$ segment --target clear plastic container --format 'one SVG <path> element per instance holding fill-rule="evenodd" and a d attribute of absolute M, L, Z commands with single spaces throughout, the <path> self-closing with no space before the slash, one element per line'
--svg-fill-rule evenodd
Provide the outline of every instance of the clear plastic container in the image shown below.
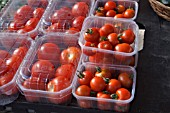
<path fill-rule="evenodd" d="M 131 93 L 131 97 L 129 99 L 125 100 L 108 99 L 104 98 L 98 98 L 95 96 L 80 96 L 76 94 L 76 89 L 80 86 L 77 75 L 74 78 L 74 85 L 72 91 L 73 95 L 77 100 L 79 106 L 83 108 L 96 108 L 102 110 L 112 110 L 120 112 L 128 112 L 129 108 L 130 108 L 130 104 L 134 98 L 136 82 L 136 72 L 134 68 L 133 67 L 125 66 L 108 65 L 104 65 L 89 63 L 85 63 L 78 66 L 80 67 L 77 68 L 79 72 L 88 71 L 86 70 L 93 72 L 91 73 L 95 73 L 96 66 L 98 66 L 105 69 L 109 70 L 115 78 L 121 73 L 123 72 L 127 73 L 131 75 L 133 75 L 133 83 L 131 89 L 129 89 L 130 93 Z"/>
<path fill-rule="evenodd" d="M 81 49 L 77 43 L 78 37 L 74 37 L 69 35 L 49 34 L 38 38 L 32 50 L 29 52 L 24 60 L 20 70 L 18 80 L 17 78 L 17 83 L 21 92 L 25 97 L 27 101 L 32 102 L 54 103 L 55 104 L 66 104 L 70 103 L 72 96 L 71 92 L 72 88 L 72 82 L 73 74 L 74 76 L 79 61 L 81 53 Z M 66 78 L 63 80 L 59 81 L 59 76 Z M 30 83 L 29 79 L 33 80 Z M 59 82 L 52 82 L 53 80 Z M 42 63 L 42 62 L 46 62 L 47 63 Z M 55 79 L 58 78 L 57 80 Z"/>
<path fill-rule="evenodd" d="M 135 67 L 137 66 L 138 54 L 137 56 L 138 50 L 138 36 L 139 30 L 138 26 L 134 21 L 121 19 L 105 18 L 92 17 L 88 17 L 85 21 L 82 28 L 79 40 L 79 43 L 82 49 L 83 54 L 82 61 L 85 62 L 89 62 L 105 64 L 109 64 L 124 65 L 130 65 Z M 124 29 L 130 29 L 134 32 L 135 36 L 135 38 L 134 42 L 130 45 L 133 49 L 134 50 L 130 53 L 120 52 L 111 50 L 101 49 L 93 47 L 86 46 L 84 45 L 86 41 L 85 42 L 84 35 L 88 28 L 97 27 L 97 28 L 101 28 L 101 27 L 106 24 L 111 24 L 115 26 L 116 28 L 115 32 L 118 33 Z M 90 53 L 90 55 L 84 54 L 85 53 Z"/>
<path fill-rule="evenodd" d="M 5 105 L 10 103 L 14 101 L 18 96 L 19 92 L 17 88 L 16 80 L 18 76 L 18 72 L 20 65 L 26 54 L 33 44 L 33 40 L 29 37 L 24 35 L 10 34 L 2 34 L 1 32 L 0 37 L 0 75 L 0 105 Z"/>
<path fill-rule="evenodd" d="M 132 20 L 136 19 L 138 11 L 138 3 L 136 1 L 130 0 L 111 0 L 116 3 L 116 6 L 121 5 L 125 6 L 125 9 L 129 8 L 133 8 L 135 12 L 135 14 L 133 18 L 122 18 L 124 19 L 128 19 Z M 93 6 L 92 13 L 91 12 L 92 16 L 94 16 L 97 8 L 100 7 L 104 7 L 104 4 L 109 0 L 97 0 L 95 3 L 94 8 Z M 111 18 L 113 18 L 112 16 Z"/>
<path fill-rule="evenodd" d="M 41 26 L 40 28 L 43 33 L 54 32 L 58 32 L 63 34 L 64 33 L 70 34 L 79 35 L 79 32 L 81 29 L 82 24 L 85 18 L 90 15 L 92 7 L 93 7 L 95 0 L 52 0 L 50 5 L 45 14 L 42 23 L 41 21 Z"/>
<path fill-rule="evenodd" d="M 26 34 L 30 36 L 30 37 L 34 39 L 38 34 L 39 33 L 38 29 L 40 24 L 41 18 L 43 15 L 48 5 L 48 0 L 13 0 L 6 9 L 7 10 L 3 10 L 2 15 L 0 19 L 0 32 L 15 33 Z"/>

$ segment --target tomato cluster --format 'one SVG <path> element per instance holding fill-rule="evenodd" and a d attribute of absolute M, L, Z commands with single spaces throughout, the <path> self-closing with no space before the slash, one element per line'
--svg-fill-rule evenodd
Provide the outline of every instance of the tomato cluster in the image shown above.
<path fill-rule="evenodd" d="M 31 76 L 23 82 L 22 86 L 28 89 L 39 90 L 41 90 L 51 92 L 57 92 L 66 88 L 70 86 L 72 78 L 78 64 L 79 59 L 81 54 L 81 50 L 77 47 L 69 47 L 65 49 L 61 48 L 60 47 L 60 46 L 54 43 L 48 42 L 46 42 L 39 47 L 37 51 L 37 59 L 35 63 L 34 62 L 31 68 Z M 61 101 L 58 100 L 56 95 L 49 93 L 49 101 L 53 103 L 63 103 L 67 101 L 71 97 L 66 98 Z M 34 95 L 32 94 L 25 94 L 27 100 L 32 102 L 39 101 L 40 99 L 40 97 L 34 97 Z"/>
<path fill-rule="evenodd" d="M 8 51 L 4 50 L 0 50 L 0 86 L 3 86 L 10 82 L 13 78 L 21 63 L 27 52 L 28 48 L 24 46 L 23 46 L 16 48 L 11 55 Z M 17 93 L 17 89 L 15 88 L 13 88 L 10 94 L 7 95 L 9 95 Z"/>
<path fill-rule="evenodd" d="M 52 25 L 47 28 L 47 32 L 65 32 L 70 34 L 74 34 L 80 31 L 82 27 L 83 22 L 88 13 L 89 9 L 89 7 L 87 3 L 82 1 L 80 2 L 78 2 L 74 4 L 71 8 L 66 6 L 63 6 L 59 9 L 55 11 L 51 17 L 51 21 Z"/>
<path fill-rule="evenodd" d="M 130 99 L 131 95 L 130 91 L 132 87 L 133 81 L 133 75 L 130 74 L 132 73 L 121 71 L 115 70 L 111 68 L 109 69 L 105 67 L 100 68 L 100 67 L 96 66 L 96 71 L 92 69 L 95 67 L 87 68 L 86 69 L 86 70 L 79 72 L 78 77 L 78 82 L 79 86 L 77 88 L 75 92 L 78 96 L 94 97 L 98 98 L 97 103 L 97 107 L 102 110 L 108 110 L 113 109 L 110 107 L 115 105 L 114 104 L 109 102 L 106 100 L 101 100 L 104 99 L 125 100 L 126 100 Z M 89 108 L 93 106 L 94 105 L 90 106 L 90 102 L 87 100 L 79 100 L 79 103 L 80 107 L 87 108 Z"/>
<path fill-rule="evenodd" d="M 15 12 L 13 21 L 9 24 L 8 29 L 11 32 L 15 32 L 20 33 L 20 34 L 29 32 L 35 29 L 45 10 L 44 8 L 47 6 L 48 2 L 47 0 L 38 0 L 32 1 L 34 0 L 28 0 L 28 5 L 24 5 L 22 6 Z M 32 35 L 31 33 L 31 37 L 34 39 L 38 33 L 33 33 Z"/>
<path fill-rule="evenodd" d="M 127 8 L 123 5 L 119 4 L 120 5 L 116 4 L 117 3 L 113 1 L 109 1 L 105 3 L 103 7 L 98 7 L 96 11 L 95 12 L 95 16 L 100 16 L 104 17 L 103 16 L 107 17 L 122 18 L 133 18 L 135 15 L 135 10 L 132 8 Z"/>

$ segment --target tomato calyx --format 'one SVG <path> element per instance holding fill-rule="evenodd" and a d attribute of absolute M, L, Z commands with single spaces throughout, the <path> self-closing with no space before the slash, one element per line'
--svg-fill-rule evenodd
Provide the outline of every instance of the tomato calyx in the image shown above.
<path fill-rule="evenodd" d="M 108 41 L 107 37 L 104 36 L 100 37 L 100 38 L 99 42 L 106 41 Z"/>
<path fill-rule="evenodd" d="M 101 13 L 105 12 L 104 7 L 98 7 L 96 10 L 96 12 Z"/>
<path fill-rule="evenodd" d="M 123 43 L 123 41 L 121 37 L 123 34 L 121 33 L 119 34 L 118 35 L 118 41 L 121 43 Z"/>
<path fill-rule="evenodd" d="M 104 80 L 107 85 L 110 81 L 110 79 L 109 78 L 105 78 L 103 77 Z"/>
<path fill-rule="evenodd" d="M 93 30 L 90 28 L 88 29 L 87 29 L 86 33 L 91 34 L 93 34 Z"/>
<path fill-rule="evenodd" d="M 118 99 L 118 95 L 115 93 L 113 94 L 112 94 L 109 96 L 113 99 L 117 99 L 116 100 Z"/>
<path fill-rule="evenodd" d="M 85 75 L 81 72 L 77 71 L 80 73 L 77 75 L 80 79 L 83 79 Z"/>
<path fill-rule="evenodd" d="M 98 65 L 96 68 L 96 71 L 100 73 L 101 71 L 102 73 L 102 70 Z"/>
<path fill-rule="evenodd" d="M 102 91 L 103 94 L 110 94 L 110 92 L 106 91 Z"/>
<path fill-rule="evenodd" d="M 90 96 L 92 97 L 96 97 L 97 93 L 98 92 L 92 91 L 90 91 Z"/>

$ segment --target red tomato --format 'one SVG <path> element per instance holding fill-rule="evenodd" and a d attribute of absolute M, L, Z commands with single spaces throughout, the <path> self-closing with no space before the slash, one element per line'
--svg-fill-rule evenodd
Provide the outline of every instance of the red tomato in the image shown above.
<path fill-rule="evenodd" d="M 79 32 L 80 30 L 74 27 L 70 27 L 72 28 L 68 28 L 70 29 L 65 32 L 68 34 L 74 34 Z"/>
<path fill-rule="evenodd" d="M 39 77 L 39 78 L 44 80 L 48 79 L 52 79 L 54 76 L 55 72 L 55 68 L 53 64 L 49 61 L 47 60 L 41 60 L 37 61 L 37 62 L 33 64 L 31 71 L 32 78 L 33 77 Z"/>
<path fill-rule="evenodd" d="M 120 75 L 119 73 L 118 79 L 121 83 L 122 87 L 127 88 L 131 88 L 133 83 L 133 79 L 132 75 L 130 75 L 126 73 L 121 73 Z"/>
<path fill-rule="evenodd" d="M 116 33 L 112 33 L 108 35 L 108 40 L 112 45 L 113 47 L 117 45 L 118 43 L 119 45 L 118 35 Z"/>
<path fill-rule="evenodd" d="M 98 7 L 95 13 L 97 14 L 101 13 L 101 14 L 105 15 L 106 11 L 104 8 L 105 7 Z"/>
<path fill-rule="evenodd" d="M 84 39 L 88 42 L 90 42 L 94 43 L 99 41 L 100 35 L 100 34 L 97 28 L 91 28 L 87 29 L 87 30 L 84 35 Z"/>
<path fill-rule="evenodd" d="M 88 13 L 89 7 L 85 2 L 77 2 L 72 8 L 72 13 L 75 17 L 79 16 L 83 16 L 86 17 Z"/>
<path fill-rule="evenodd" d="M 80 85 L 85 85 L 89 86 L 90 84 L 91 79 L 95 76 L 89 71 L 82 71 L 84 72 L 79 72 L 78 77 L 79 77 L 78 80 Z"/>
<path fill-rule="evenodd" d="M 0 50 L 0 58 L 3 60 L 5 60 L 11 57 L 10 53 L 8 53 L 8 52 L 4 50 Z"/>
<path fill-rule="evenodd" d="M 125 6 L 122 5 L 118 5 L 116 8 L 117 12 L 119 13 L 123 13 L 125 10 Z"/>
<path fill-rule="evenodd" d="M 117 44 L 115 47 L 115 51 L 122 52 L 129 53 L 133 51 L 133 49 L 129 44 L 125 43 L 120 43 L 122 44 Z"/>
<path fill-rule="evenodd" d="M 74 18 L 71 12 L 71 8 L 70 10 L 60 9 L 61 10 L 56 10 L 54 14 L 52 15 L 51 20 L 51 21 L 53 24 L 58 22 L 59 21 L 63 21 L 69 25 L 71 25 L 73 18 Z"/>
<path fill-rule="evenodd" d="M 24 47 L 20 47 L 16 49 L 15 49 L 12 55 L 15 56 L 13 55 L 20 56 L 22 60 L 25 56 L 28 50 L 28 48 Z"/>
<path fill-rule="evenodd" d="M 5 73 L 4 74 L 0 76 L 0 86 L 2 86 L 8 83 L 13 79 L 15 72 L 11 69 Z"/>
<path fill-rule="evenodd" d="M 10 67 L 15 71 L 13 72 L 16 72 L 21 63 L 23 59 L 19 56 L 15 56 L 17 55 L 11 57 L 6 61 L 6 65 Z"/>
<path fill-rule="evenodd" d="M 48 4 L 48 0 L 27 0 L 28 5 L 32 6 L 33 7 L 41 7 L 45 8 Z"/>
<path fill-rule="evenodd" d="M 90 56 L 94 55 L 96 52 L 90 49 L 84 49 L 82 50 L 85 55 Z M 86 42 L 85 42 L 84 46 L 90 47 L 94 47 L 97 48 L 98 43 Z"/>
<path fill-rule="evenodd" d="M 0 76 L 7 72 L 9 70 L 9 66 L 7 66 L 4 60 L 0 58 Z"/>
<path fill-rule="evenodd" d="M 102 13 L 96 13 L 95 16 L 99 16 L 103 17 L 106 16 Z"/>
<path fill-rule="evenodd" d="M 58 62 L 59 57 L 60 59 L 60 50 L 59 46 L 53 43 L 44 43 L 43 46 L 42 44 L 40 48 L 39 48 L 37 53 L 38 59 L 47 60 L 51 61 L 52 63 L 57 64 Z"/>
<path fill-rule="evenodd" d="M 130 29 L 128 29 L 124 31 L 123 32 L 120 38 L 120 41 L 124 43 L 132 44 L 133 43 L 135 39 L 135 35 L 133 31 Z"/>
<path fill-rule="evenodd" d="M 33 13 L 33 17 L 36 18 L 41 19 L 42 16 L 44 12 L 44 9 L 42 8 L 39 8 L 35 9 Z"/>
<path fill-rule="evenodd" d="M 8 28 L 8 30 L 13 31 L 18 30 L 24 27 L 25 23 L 21 22 L 17 20 L 12 22 L 11 22 Z"/>
<path fill-rule="evenodd" d="M 95 77 L 92 78 L 90 82 L 90 86 L 93 91 L 99 92 L 104 90 L 106 85 L 104 79 L 100 77 L 95 76 Z"/>
<path fill-rule="evenodd" d="M 90 108 L 95 105 L 92 104 L 94 103 L 89 100 L 85 99 L 85 100 L 80 99 L 76 101 L 78 102 L 78 105 L 82 108 Z"/>
<path fill-rule="evenodd" d="M 79 16 L 75 18 L 72 24 L 72 28 L 73 27 L 77 29 L 81 30 L 85 17 L 83 16 Z"/>
<path fill-rule="evenodd" d="M 106 14 L 106 17 L 114 17 L 116 15 L 116 11 L 112 10 L 108 10 Z"/>
<path fill-rule="evenodd" d="M 120 87 L 121 89 L 121 82 L 116 79 L 111 79 L 107 85 L 106 88 L 106 90 L 112 94 L 116 92 Z"/>
<path fill-rule="evenodd" d="M 69 80 L 71 80 L 72 79 L 75 72 L 75 68 L 74 65 L 70 64 L 65 64 L 63 65 L 62 65 L 56 69 L 55 77 L 62 76 L 63 76 Z"/>
<path fill-rule="evenodd" d="M 112 97 L 115 99 L 122 100 L 126 100 L 130 98 L 131 97 L 131 93 L 126 89 L 125 88 L 121 88 L 117 90 L 115 95 L 114 93 Z"/>
<path fill-rule="evenodd" d="M 79 48 L 75 47 L 70 47 L 66 49 L 61 52 L 60 60 L 61 64 L 66 64 L 70 63 L 74 65 L 75 66 L 77 66 L 78 63 L 80 58 L 81 52 L 81 50 Z"/>
<path fill-rule="evenodd" d="M 14 16 L 14 21 L 16 21 L 16 20 L 21 22 L 24 23 L 27 21 L 29 20 L 27 19 L 31 19 L 29 18 L 33 17 L 33 11 L 32 7 L 28 6 L 29 5 L 25 5 L 21 7 L 16 11 L 16 12 Z"/>
<path fill-rule="evenodd" d="M 17 33 L 22 34 L 27 33 L 26 29 L 22 28 L 23 29 L 19 29 L 17 32 Z"/>
<path fill-rule="evenodd" d="M 126 9 L 126 10 L 123 15 L 124 15 L 125 18 L 133 18 L 135 15 L 135 11 L 132 9 Z"/>
<path fill-rule="evenodd" d="M 36 28 L 37 24 L 38 24 L 39 20 L 38 18 L 32 18 L 26 22 L 25 27 L 28 28 L 29 28 L 29 27 L 33 29 Z"/>
<path fill-rule="evenodd" d="M 62 32 L 66 29 L 66 25 L 67 24 L 63 23 L 57 22 L 59 23 L 55 23 L 50 26 L 47 28 L 47 32 Z"/>
<path fill-rule="evenodd" d="M 98 103 L 97 104 L 99 109 L 104 110 L 110 110 L 111 108 L 111 104 L 105 100 L 98 100 Z M 107 93 L 103 92 L 98 92 L 97 94 L 97 98 L 111 99 L 110 94 L 106 92 Z"/>
<path fill-rule="evenodd" d="M 96 67 L 96 71 L 95 76 L 102 77 L 103 78 L 107 78 L 111 79 L 112 77 L 112 76 L 111 72 L 107 69 L 98 67 Z"/>
<path fill-rule="evenodd" d="M 111 50 L 113 49 L 112 44 L 108 41 L 103 41 L 98 44 L 98 48 L 102 49 Z"/>
<path fill-rule="evenodd" d="M 117 14 L 113 17 L 116 18 L 124 18 L 123 14 Z"/>
<path fill-rule="evenodd" d="M 90 94 L 91 90 L 89 86 L 85 85 L 82 85 L 77 88 L 75 93 L 79 96 L 90 96 Z"/>
<path fill-rule="evenodd" d="M 109 1 L 105 3 L 104 8 L 106 11 L 115 9 L 116 7 L 116 3 L 112 1 Z"/>
<path fill-rule="evenodd" d="M 104 36 L 105 37 L 109 35 L 110 33 L 114 33 L 115 29 L 113 25 L 109 24 L 106 24 L 99 29 L 100 36 Z"/>

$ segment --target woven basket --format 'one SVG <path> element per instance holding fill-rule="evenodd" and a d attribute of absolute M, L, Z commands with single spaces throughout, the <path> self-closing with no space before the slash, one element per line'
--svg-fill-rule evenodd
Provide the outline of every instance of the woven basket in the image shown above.
<path fill-rule="evenodd" d="M 149 0 L 151 6 L 156 13 L 161 17 L 169 21 L 170 21 L 170 7 L 167 6 L 163 4 L 157 0 Z"/>

